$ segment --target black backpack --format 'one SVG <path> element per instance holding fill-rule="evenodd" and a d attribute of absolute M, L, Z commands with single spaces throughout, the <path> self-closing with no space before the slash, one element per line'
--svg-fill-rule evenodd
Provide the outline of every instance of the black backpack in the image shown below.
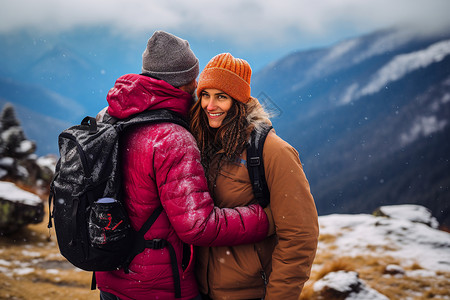
<path fill-rule="evenodd" d="M 122 202 L 122 187 L 120 157 L 120 135 L 127 128 L 141 124 L 171 122 L 182 126 L 188 129 L 188 123 L 179 115 L 169 110 L 146 111 L 122 120 L 117 120 L 113 118 L 106 122 L 97 123 L 94 117 L 85 117 L 80 124 L 64 130 L 59 136 L 59 142 L 60 158 L 57 164 L 55 174 L 50 186 L 49 205 L 50 214 L 48 227 L 51 228 L 53 219 L 59 248 L 62 255 L 75 266 L 86 271 L 110 271 L 122 268 L 127 272 L 130 263 L 134 257 L 146 248 L 159 249 L 168 247 L 172 261 L 177 299 L 181 296 L 178 271 L 174 249 L 167 241 L 159 239 L 149 241 L 144 239 L 144 235 L 149 229 L 162 211 L 162 207 L 156 209 L 139 231 L 134 231 L 130 224 L 127 214 Z M 95 290 L 95 273 L 91 287 Z M 53 210 L 50 209 L 53 199 Z"/>
<path fill-rule="evenodd" d="M 270 203 L 270 194 L 265 177 L 265 173 L 263 159 L 263 148 L 265 140 L 269 132 L 273 127 L 269 125 L 263 125 L 261 130 L 252 130 L 250 141 L 247 147 L 247 167 L 252 185 L 254 195 L 260 205 L 264 208 Z"/>

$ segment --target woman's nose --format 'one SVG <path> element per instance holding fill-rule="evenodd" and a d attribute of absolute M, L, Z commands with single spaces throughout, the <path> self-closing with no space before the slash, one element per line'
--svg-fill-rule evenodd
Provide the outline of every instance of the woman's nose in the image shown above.
<path fill-rule="evenodd" d="M 215 101 L 211 98 L 209 102 L 208 101 L 207 110 L 209 110 L 210 111 L 216 109 L 216 105 Z"/>

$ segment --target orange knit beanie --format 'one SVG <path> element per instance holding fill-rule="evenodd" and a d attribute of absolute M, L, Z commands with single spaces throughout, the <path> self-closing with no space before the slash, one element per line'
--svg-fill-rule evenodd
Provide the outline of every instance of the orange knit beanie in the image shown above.
<path fill-rule="evenodd" d="M 235 58 L 229 53 L 224 53 L 217 55 L 210 60 L 200 75 L 197 90 L 197 95 L 200 100 L 202 90 L 210 88 L 221 90 L 234 99 L 244 103 L 249 101 L 251 92 L 250 83 L 252 70 L 248 62 L 242 59 Z"/>

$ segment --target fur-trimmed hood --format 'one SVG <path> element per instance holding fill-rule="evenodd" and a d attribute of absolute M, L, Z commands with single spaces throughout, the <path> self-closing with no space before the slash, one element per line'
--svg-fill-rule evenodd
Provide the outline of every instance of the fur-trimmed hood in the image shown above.
<path fill-rule="evenodd" d="M 248 110 L 247 120 L 251 129 L 255 129 L 258 131 L 262 130 L 263 125 L 269 125 L 271 127 L 272 123 L 269 118 L 269 114 L 265 111 L 263 107 L 257 99 L 253 97 L 251 97 L 249 101 L 246 105 Z"/>

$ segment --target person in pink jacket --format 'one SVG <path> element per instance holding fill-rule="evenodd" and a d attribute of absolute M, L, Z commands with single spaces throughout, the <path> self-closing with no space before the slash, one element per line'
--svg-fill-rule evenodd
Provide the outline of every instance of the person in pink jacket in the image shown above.
<path fill-rule="evenodd" d="M 108 272 L 95 272 L 101 299 L 176 299 L 174 274 L 179 273 L 179 299 L 200 299 L 193 267 L 194 260 L 192 246 L 185 245 L 214 246 L 234 245 L 257 242 L 264 239 L 268 234 L 269 224 L 267 215 L 259 205 L 253 205 L 231 209 L 215 207 L 209 193 L 203 167 L 200 162 L 200 153 L 194 138 L 188 130 L 181 126 L 173 123 L 160 123 L 134 127 L 127 131 L 122 141 L 122 164 L 125 192 L 125 203 L 133 226 L 137 231 L 157 207 L 162 205 L 164 210 L 150 229 L 145 235 L 145 240 L 165 239 L 173 246 L 177 261 L 176 270 L 172 270 L 170 251 L 168 247 L 160 249 L 146 249 L 134 258 L 129 267 L 130 271 L 127 275 L 122 269 Z M 188 42 L 164 31 L 156 31 L 148 41 L 143 57 L 142 75 L 130 74 L 119 77 L 107 96 L 108 105 L 107 112 L 110 116 L 120 119 L 148 110 L 168 109 L 186 118 L 193 103 L 193 95 L 197 84 L 196 79 L 199 71 L 198 60 L 190 48 Z"/>

